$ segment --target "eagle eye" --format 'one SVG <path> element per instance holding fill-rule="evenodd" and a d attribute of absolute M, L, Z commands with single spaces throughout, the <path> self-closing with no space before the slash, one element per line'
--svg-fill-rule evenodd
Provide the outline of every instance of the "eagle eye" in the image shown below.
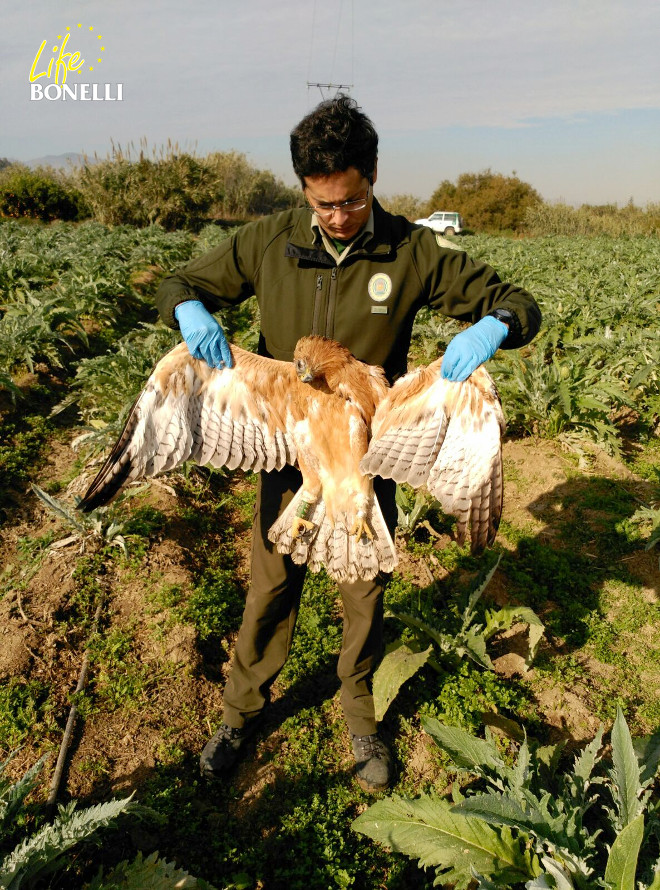
<path fill-rule="evenodd" d="M 303 371 L 305 367 L 305 362 L 301 359 L 297 359 L 295 362 L 296 371 L 299 372 Z"/>

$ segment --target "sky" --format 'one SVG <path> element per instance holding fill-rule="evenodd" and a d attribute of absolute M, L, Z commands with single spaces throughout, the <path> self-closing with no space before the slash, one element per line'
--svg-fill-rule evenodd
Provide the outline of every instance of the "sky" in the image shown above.
<path fill-rule="evenodd" d="M 163 146 L 169 140 L 196 153 L 237 150 L 256 166 L 270 169 L 289 185 L 295 185 L 288 149 L 289 132 L 313 106 L 336 91 L 307 84 L 343 84 L 373 121 L 380 136 L 377 194 L 412 194 L 426 201 L 442 180 L 487 169 L 526 180 L 549 202 L 638 204 L 660 202 L 660 10 L 658 0 L 328 0 L 187 0 L 101 0 L 4 2 L 0 38 L 0 156 L 23 161 L 75 151 L 105 157 L 113 144 Z M 80 71 L 69 71 L 66 84 L 98 83 L 97 95 L 117 95 L 117 84 L 122 84 L 122 101 L 31 100 L 31 89 L 54 84 L 54 72 L 36 77 L 57 54 L 69 27 L 71 35 L 65 49 L 86 59 Z M 31 68 L 43 39 L 45 45 L 29 81 Z"/>

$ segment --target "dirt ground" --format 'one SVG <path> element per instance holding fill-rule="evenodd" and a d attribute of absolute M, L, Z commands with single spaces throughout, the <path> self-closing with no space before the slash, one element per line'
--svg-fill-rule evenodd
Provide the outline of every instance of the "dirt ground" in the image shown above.
<path fill-rule="evenodd" d="M 107 600 L 105 627 L 131 628 L 135 656 L 147 668 L 150 707 L 90 714 L 77 733 L 67 778 L 70 795 L 83 797 L 90 793 L 126 792 L 138 787 L 157 762 L 167 758 L 167 727 L 176 726 L 176 746 L 198 752 L 217 724 L 222 708 L 222 688 L 232 650 L 210 654 L 199 646 L 193 626 L 170 623 L 166 609 L 155 607 L 151 601 L 154 576 L 161 585 L 186 585 L 191 575 L 185 528 L 178 519 L 152 543 L 140 572 L 125 570 L 99 579 Z M 30 493 L 16 505 L 12 523 L 5 526 L 0 537 L 0 558 L 5 574 L 18 571 L 21 539 L 54 533 L 54 543 L 36 566 L 32 562 L 21 593 L 10 592 L 0 600 L 0 683 L 19 677 L 38 681 L 52 690 L 53 720 L 48 746 L 55 750 L 69 707 L 69 695 L 75 688 L 82 661 L 84 639 L 66 629 L 60 615 L 71 594 L 75 564 L 86 546 Z M 551 542 L 567 517 L 560 493 L 577 470 L 575 456 L 553 442 L 525 439 L 505 442 L 505 521 Z M 538 693 L 538 708 L 547 724 L 579 741 L 592 736 L 597 726 L 590 703 L 590 690 L 583 684 L 571 689 L 542 688 Z M 278 728 L 259 743 L 255 758 L 249 758 L 236 775 L 237 813 L 259 797 L 262 786 L 274 778 L 271 752 L 284 743 Z M 513 628 L 499 648 L 507 651 L 495 659 L 496 670 L 504 676 L 521 676 L 524 671 L 524 640 L 519 628 Z M 660 595 L 656 553 L 636 553 L 630 567 L 643 584 L 643 596 L 655 603 Z M 75 457 L 68 442 L 55 442 L 36 482 L 65 477 Z M 598 452 L 591 457 L 589 473 L 629 482 L 634 478 L 623 465 Z M 427 740 L 421 739 L 410 756 L 411 769 L 421 780 L 432 780 L 436 767 L 427 752 Z M 166 483 L 152 486 L 148 502 L 173 515 L 177 496 Z M 16 756 L 11 771 L 19 775 L 33 760 L 40 741 L 32 739 Z M 241 574 L 248 575 L 249 530 L 238 521 Z M 488 593 L 500 605 L 507 601 L 506 579 L 497 571 Z M 428 583 L 414 558 L 403 556 L 400 571 L 420 574 L 420 583 Z M 68 496 L 85 485 L 86 478 L 79 478 L 69 487 Z M 346 745 L 347 767 L 351 756 Z"/>

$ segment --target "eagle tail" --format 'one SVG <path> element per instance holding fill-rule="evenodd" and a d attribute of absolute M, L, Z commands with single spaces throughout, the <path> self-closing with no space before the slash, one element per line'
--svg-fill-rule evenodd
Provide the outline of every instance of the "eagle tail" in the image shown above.
<path fill-rule="evenodd" d="M 302 487 L 269 530 L 268 537 L 276 545 L 279 552 L 290 554 L 293 561 L 299 564 L 307 563 L 310 570 L 317 573 L 324 566 L 329 575 L 338 582 L 352 583 L 358 580 L 371 580 L 380 572 L 391 572 L 397 564 L 396 550 L 377 499 L 374 494 L 367 512 L 366 520 L 373 537 L 364 534 L 359 537 L 349 532 L 352 522 L 346 514 L 339 515 L 333 523 L 327 514 L 323 499 L 316 501 L 306 518 L 314 524 L 313 529 L 295 538 L 291 534 L 292 523 L 302 500 Z"/>

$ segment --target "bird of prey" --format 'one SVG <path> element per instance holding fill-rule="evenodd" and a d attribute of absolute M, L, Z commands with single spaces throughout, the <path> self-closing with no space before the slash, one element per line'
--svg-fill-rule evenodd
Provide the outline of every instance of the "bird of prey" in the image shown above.
<path fill-rule="evenodd" d="M 456 538 L 462 544 L 470 524 L 472 552 L 480 552 L 495 539 L 502 508 L 501 437 L 504 421 L 497 391 L 488 373 L 481 366 L 465 382 L 451 382 L 440 376 L 441 358 L 400 378 L 390 389 L 382 369 L 357 361 L 343 345 L 317 335 L 299 339 L 291 363 L 259 356 L 232 345 L 233 368 L 215 369 L 191 356 L 184 342 L 172 349 L 158 363 L 131 410 L 118 441 L 78 506 L 86 512 L 111 501 L 132 481 L 169 471 L 188 461 L 208 466 L 273 471 L 290 464 L 299 466 L 304 482 L 267 534 L 279 550 L 314 571 L 324 567 L 338 581 L 351 582 L 391 571 L 397 563 L 396 550 L 373 491 L 373 475 L 428 488 L 445 512 L 458 517 Z"/>

